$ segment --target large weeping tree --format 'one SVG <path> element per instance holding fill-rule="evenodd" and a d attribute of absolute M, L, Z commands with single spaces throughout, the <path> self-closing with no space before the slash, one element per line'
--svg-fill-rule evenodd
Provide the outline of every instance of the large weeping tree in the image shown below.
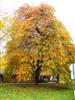
<path fill-rule="evenodd" d="M 25 5 L 19 8 L 16 12 L 15 16 L 14 16 L 12 25 L 10 28 L 10 32 L 11 40 L 8 42 L 7 47 L 7 56 L 8 64 L 7 73 L 10 73 L 11 75 L 16 74 L 16 78 L 20 81 L 28 79 L 34 79 L 36 83 L 38 83 L 40 74 L 42 71 L 46 71 L 52 75 L 56 75 L 58 82 L 61 75 L 63 78 L 63 80 L 65 80 L 68 82 L 70 82 L 70 71 L 69 67 L 75 60 L 75 46 L 72 42 L 72 40 L 69 34 L 69 33 L 63 25 L 54 15 L 54 8 L 48 5 L 44 4 L 41 5 L 36 7 L 28 6 L 30 5 Z"/>

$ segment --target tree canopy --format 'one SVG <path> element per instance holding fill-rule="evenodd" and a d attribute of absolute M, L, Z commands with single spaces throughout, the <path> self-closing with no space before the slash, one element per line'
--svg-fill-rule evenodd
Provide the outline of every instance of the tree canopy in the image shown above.
<path fill-rule="evenodd" d="M 73 63 L 75 62 L 75 46 L 73 43 L 69 33 L 64 26 L 56 17 L 54 14 L 55 11 L 53 7 L 45 4 L 41 4 L 40 6 L 34 7 L 27 5 L 25 5 L 21 7 L 17 10 L 15 15 L 13 19 L 13 22 L 11 26 L 9 31 L 10 31 L 11 40 L 7 43 L 7 57 L 8 63 L 7 74 L 9 74 L 10 72 L 11 75 L 16 74 L 16 78 L 20 81 L 28 79 L 35 79 L 36 82 L 38 82 L 39 76 L 42 71 L 47 71 L 52 75 L 58 76 L 59 75 L 63 77 L 63 80 L 70 82 L 70 71 L 69 66 Z"/>

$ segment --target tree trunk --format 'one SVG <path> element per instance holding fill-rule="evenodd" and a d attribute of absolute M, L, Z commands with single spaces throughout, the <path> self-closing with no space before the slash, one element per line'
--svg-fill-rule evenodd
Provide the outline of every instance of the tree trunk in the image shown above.
<path fill-rule="evenodd" d="M 39 81 L 41 69 L 41 65 L 38 64 L 40 64 L 40 60 L 38 60 L 37 63 L 37 67 L 35 71 L 35 84 L 38 84 L 40 80 Z"/>
<path fill-rule="evenodd" d="M 35 83 L 38 84 L 39 82 L 40 75 L 41 69 L 41 68 L 42 67 L 38 66 L 35 72 Z"/>
<path fill-rule="evenodd" d="M 56 77 L 57 79 L 57 83 L 59 83 L 59 81 L 60 75 L 58 73 Z"/>

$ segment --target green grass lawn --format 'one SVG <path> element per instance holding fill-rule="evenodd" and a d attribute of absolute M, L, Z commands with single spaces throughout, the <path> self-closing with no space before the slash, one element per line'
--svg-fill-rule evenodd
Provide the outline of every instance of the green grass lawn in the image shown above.
<path fill-rule="evenodd" d="M 73 91 L 73 87 L 69 87 L 69 89 L 67 86 L 59 85 L 55 83 L 43 84 L 39 84 L 38 86 L 33 84 L 12 84 L 4 83 L 0 83 L 0 100 L 74 100 Z"/>

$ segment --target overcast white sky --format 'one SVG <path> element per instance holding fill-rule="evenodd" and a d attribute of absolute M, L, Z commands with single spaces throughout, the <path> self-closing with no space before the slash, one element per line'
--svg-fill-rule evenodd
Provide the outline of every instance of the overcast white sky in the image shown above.
<path fill-rule="evenodd" d="M 0 0 L 0 4 L 4 10 L 10 13 L 11 11 L 15 10 L 19 7 L 25 3 L 27 3 L 33 5 L 39 5 L 41 3 L 46 3 L 50 5 L 54 6 L 54 7 L 56 11 L 55 15 L 56 15 L 59 20 L 61 20 L 67 29 L 71 34 L 72 39 L 73 37 L 74 44 L 75 42 L 75 37 L 74 39 L 75 35 L 75 0 Z"/>

